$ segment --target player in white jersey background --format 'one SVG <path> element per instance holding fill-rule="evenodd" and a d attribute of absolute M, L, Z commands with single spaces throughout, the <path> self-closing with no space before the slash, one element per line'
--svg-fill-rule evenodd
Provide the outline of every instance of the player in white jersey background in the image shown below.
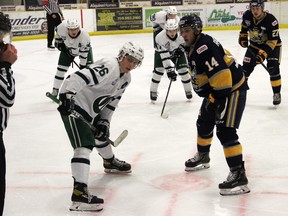
<path fill-rule="evenodd" d="M 97 211 L 102 210 L 104 201 L 100 198 L 89 194 L 87 187 L 89 175 L 90 164 L 89 155 L 95 147 L 103 160 L 104 171 L 108 173 L 114 172 L 127 173 L 131 173 L 131 166 L 130 164 L 120 160 L 115 157 L 108 139 L 110 135 L 110 122 L 115 109 L 125 90 L 131 81 L 131 76 L 130 71 L 141 65 L 144 58 L 144 52 L 142 48 L 131 42 L 128 42 L 123 45 L 119 52 L 118 57 L 103 58 L 95 62 L 87 67 L 68 76 L 61 87 L 59 96 L 62 103 L 58 108 L 67 133 L 74 151 L 74 154 L 71 161 L 72 175 L 74 179 L 74 188 L 71 199 L 73 203 L 69 210 L 82 211 Z M 75 111 L 82 115 L 85 120 L 92 124 L 96 129 L 96 133 L 91 129 L 89 125 L 82 120 L 74 117 L 70 114 Z"/>
<path fill-rule="evenodd" d="M 177 14 L 177 10 L 175 6 L 170 6 L 164 10 L 160 11 L 157 12 L 151 15 L 150 14 L 149 20 L 153 28 L 153 42 L 155 50 L 156 48 L 156 44 L 155 39 L 158 34 L 164 29 L 166 21 L 169 19 L 175 19 L 178 23 L 180 19 L 180 18 Z M 154 52 L 154 66 L 153 73 L 157 73 L 155 70 L 155 65 L 157 53 L 156 55 L 156 49 Z M 150 97 L 151 101 L 152 100 L 151 98 L 151 94 Z"/>
<path fill-rule="evenodd" d="M 170 6 L 165 10 L 159 11 L 151 15 L 150 14 L 149 20 L 153 28 L 153 33 L 154 47 L 156 47 L 155 40 L 156 37 L 158 33 L 159 33 L 164 29 L 166 21 L 169 19 L 176 19 L 177 22 L 179 22 L 180 18 L 177 14 L 177 10 L 175 6 Z"/>
<path fill-rule="evenodd" d="M 93 63 L 93 55 L 92 48 L 90 44 L 90 37 L 88 33 L 84 30 L 80 28 L 79 22 L 75 19 L 68 19 L 67 22 L 62 22 L 57 28 L 57 32 L 55 40 L 55 47 L 61 51 L 59 57 L 58 62 L 57 71 L 55 75 L 53 85 L 53 89 L 51 93 L 53 96 L 57 96 L 62 83 L 65 77 L 65 75 L 68 70 L 70 65 L 74 63 L 74 58 L 78 56 L 80 61 L 79 68 L 82 69 L 88 65 Z"/>
<path fill-rule="evenodd" d="M 165 24 L 164 30 L 163 30 L 156 36 L 155 41 L 156 42 L 154 66 L 155 67 L 151 82 L 150 89 L 150 98 L 152 102 L 157 100 L 158 93 L 157 91 L 162 77 L 166 70 L 168 78 L 173 81 L 176 81 L 177 77 L 176 70 L 181 78 L 182 83 L 184 88 L 185 95 L 187 99 L 192 99 L 192 90 L 191 77 L 188 71 L 188 64 L 187 59 L 185 55 L 183 45 L 185 42 L 178 32 L 178 22 L 174 19 L 168 19 Z"/>

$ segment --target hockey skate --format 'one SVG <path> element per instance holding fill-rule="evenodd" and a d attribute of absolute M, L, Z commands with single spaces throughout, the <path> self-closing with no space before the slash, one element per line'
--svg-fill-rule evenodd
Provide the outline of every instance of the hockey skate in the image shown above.
<path fill-rule="evenodd" d="M 185 92 L 186 97 L 189 101 L 190 98 L 191 100 L 193 96 L 191 91 L 187 91 L 189 92 Z"/>
<path fill-rule="evenodd" d="M 52 45 L 48 45 L 47 48 L 49 51 L 54 51 L 55 49 L 56 48 Z"/>
<path fill-rule="evenodd" d="M 186 165 L 185 171 L 195 171 L 204 169 L 208 169 L 210 166 L 209 162 L 210 162 L 209 152 L 201 153 L 202 152 L 197 152 L 194 156 L 194 157 L 190 159 L 185 162 L 185 167 Z"/>
<path fill-rule="evenodd" d="M 113 156 L 113 158 L 109 159 L 103 159 L 104 172 L 109 173 L 131 173 L 131 166 L 130 164 L 125 162 L 118 159 Z"/>
<path fill-rule="evenodd" d="M 273 105 L 277 106 L 278 105 L 281 103 L 281 94 L 279 93 L 275 93 L 273 96 Z"/>
<path fill-rule="evenodd" d="M 150 91 L 150 98 L 152 103 L 153 103 L 157 100 L 158 94 L 157 92 Z"/>
<path fill-rule="evenodd" d="M 70 211 L 100 211 L 104 208 L 103 207 L 104 200 L 93 195 L 89 194 L 86 184 L 82 183 L 75 182 L 73 192 L 71 197 L 72 203 L 72 204 L 70 207 Z"/>
<path fill-rule="evenodd" d="M 52 92 L 51 93 L 52 96 L 57 97 L 59 92 L 59 89 L 53 88 Z"/>
<path fill-rule="evenodd" d="M 251 192 L 247 185 L 248 184 L 248 180 L 245 173 L 244 163 L 243 161 L 241 167 L 232 168 L 227 178 L 227 180 L 222 183 L 219 184 L 220 194 L 224 196 L 227 195 L 237 195 Z"/>

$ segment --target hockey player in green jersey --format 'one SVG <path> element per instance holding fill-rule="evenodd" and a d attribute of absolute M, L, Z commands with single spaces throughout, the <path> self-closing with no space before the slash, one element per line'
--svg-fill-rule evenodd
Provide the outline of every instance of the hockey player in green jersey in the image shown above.
<path fill-rule="evenodd" d="M 87 187 L 88 181 L 90 162 L 89 157 L 93 149 L 96 148 L 99 154 L 103 159 L 104 171 L 108 173 L 130 173 L 132 168 L 130 164 L 120 160 L 115 157 L 108 139 L 110 135 L 110 122 L 115 109 L 124 92 L 131 80 L 131 76 L 130 71 L 141 65 L 144 57 L 144 52 L 142 48 L 132 42 L 128 42 L 123 45 L 119 52 L 118 57 L 104 58 L 97 61 L 87 67 L 68 76 L 61 87 L 59 97 L 62 103 L 58 108 L 72 146 L 74 150 L 74 154 L 71 161 L 72 173 L 74 180 L 74 188 L 72 196 L 72 205 L 69 210 L 82 211 L 86 211 L 93 210 L 97 211 L 102 210 L 103 200 L 95 196 L 89 194 Z M 70 114 L 75 111 L 96 128 L 96 132 L 91 129 L 90 126 L 80 119 Z"/>
<path fill-rule="evenodd" d="M 242 68 L 228 51 L 224 49 L 218 41 L 209 35 L 202 33 L 202 20 L 195 14 L 182 17 L 179 22 L 180 32 L 185 41 L 189 65 L 190 66 L 193 86 L 194 91 L 203 99 L 197 120 L 197 153 L 190 159 L 185 162 L 185 171 L 192 171 L 210 167 L 209 163 L 210 161 L 209 153 L 213 137 L 214 128 L 216 127 L 216 134 L 223 147 L 225 158 L 230 171 L 227 180 L 219 184 L 220 195 L 233 195 L 251 192 L 247 185 L 248 181 L 245 172 L 242 150 L 242 145 L 237 134 L 237 130 L 240 124 L 246 101 L 246 95 L 248 87 L 244 75 Z"/>
<path fill-rule="evenodd" d="M 268 72 L 270 76 L 270 81 L 273 93 L 273 104 L 278 106 L 281 102 L 281 78 L 280 71 L 281 53 L 281 49 L 282 45 L 279 32 L 279 25 L 277 19 L 270 13 L 264 11 L 264 0 L 251 0 L 250 5 L 250 10 L 248 10 L 243 14 L 242 21 L 242 25 L 241 30 L 239 36 L 239 43 L 243 48 L 247 48 L 244 58 L 243 63 L 243 68 L 247 79 L 253 71 L 256 65 L 264 62 L 267 58 L 267 66 Z M 248 46 L 248 38 L 250 43 Z"/>
<path fill-rule="evenodd" d="M 182 83 L 184 88 L 185 95 L 187 99 L 192 99 L 192 90 L 191 77 L 188 71 L 188 64 L 187 59 L 185 55 L 183 46 L 184 42 L 183 38 L 179 35 L 178 30 L 178 22 L 174 19 L 168 19 L 165 24 L 165 29 L 158 34 L 155 39 L 156 43 L 154 63 L 154 67 L 155 67 L 151 82 L 150 89 L 150 98 L 153 104 L 157 100 L 158 92 L 157 92 L 162 76 L 166 72 L 169 79 L 176 82 L 177 73 L 176 75 L 176 70 L 181 78 Z"/>
<path fill-rule="evenodd" d="M 178 15 L 177 14 L 177 8 L 174 6 L 170 6 L 165 10 L 159 11 L 149 16 L 149 20 L 153 28 L 153 33 L 154 47 L 156 47 L 155 40 L 156 36 L 163 30 L 165 29 L 165 25 L 167 20 L 170 19 L 175 19 L 177 22 L 178 23 L 180 19 Z"/>
<path fill-rule="evenodd" d="M 51 93 L 53 96 L 57 96 L 60 88 L 65 77 L 65 75 L 68 70 L 70 65 L 74 63 L 74 58 L 78 56 L 80 61 L 79 67 L 82 69 L 88 65 L 93 63 L 93 57 L 92 48 L 90 44 L 90 36 L 85 30 L 81 29 L 78 20 L 74 19 L 68 19 L 67 22 L 63 21 L 57 28 L 57 31 L 55 41 L 55 46 L 60 52 L 58 62 L 57 71 L 55 75 L 53 85 L 53 89 Z"/>

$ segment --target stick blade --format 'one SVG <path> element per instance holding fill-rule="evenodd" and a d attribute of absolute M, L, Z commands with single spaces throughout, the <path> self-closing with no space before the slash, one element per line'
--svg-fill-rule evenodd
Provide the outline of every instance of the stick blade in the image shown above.
<path fill-rule="evenodd" d="M 128 130 L 124 130 L 117 138 L 114 142 L 113 146 L 116 147 L 128 136 Z"/>
<path fill-rule="evenodd" d="M 168 113 L 164 113 L 160 116 L 164 119 L 168 119 L 169 115 Z"/>

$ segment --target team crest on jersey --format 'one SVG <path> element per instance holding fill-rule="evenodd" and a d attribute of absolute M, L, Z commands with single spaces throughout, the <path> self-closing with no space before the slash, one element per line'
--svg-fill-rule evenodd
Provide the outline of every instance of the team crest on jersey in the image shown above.
<path fill-rule="evenodd" d="M 170 42 L 168 40 L 167 42 L 164 46 L 167 48 L 171 47 L 170 46 Z"/>
<path fill-rule="evenodd" d="M 276 19 L 273 23 L 272 21 L 272 26 L 276 26 L 278 23 Z"/>
<path fill-rule="evenodd" d="M 118 78 L 111 83 L 113 85 L 114 85 L 118 82 Z"/>
<path fill-rule="evenodd" d="M 245 20 L 245 24 L 248 26 L 250 26 L 251 22 L 250 20 Z"/>
<path fill-rule="evenodd" d="M 100 97 L 99 97 L 94 101 L 93 106 L 93 111 L 96 113 L 98 113 L 114 98 L 109 95 L 105 95 Z"/>
<path fill-rule="evenodd" d="M 199 55 L 200 54 L 206 50 L 208 50 L 208 49 L 207 45 L 203 45 L 196 50 L 196 51 Z"/>

